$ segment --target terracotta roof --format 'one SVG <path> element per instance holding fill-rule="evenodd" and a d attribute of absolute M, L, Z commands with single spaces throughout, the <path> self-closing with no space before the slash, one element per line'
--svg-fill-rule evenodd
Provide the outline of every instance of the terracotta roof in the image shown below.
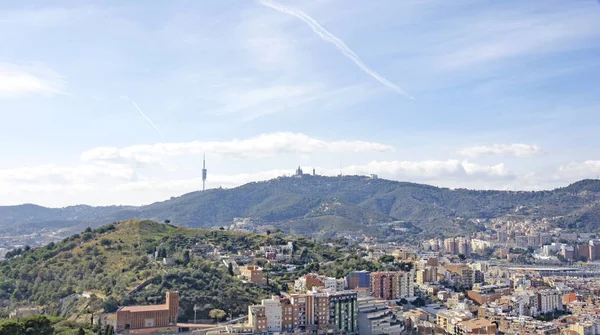
<path fill-rule="evenodd" d="M 148 306 L 130 306 L 122 307 L 118 310 L 120 311 L 139 312 L 152 311 L 168 311 L 168 309 L 166 305 L 150 305 Z"/>
<path fill-rule="evenodd" d="M 463 321 L 459 323 L 471 329 L 475 329 L 480 328 L 495 326 L 492 322 L 486 319 L 471 319 L 473 320 Z"/>

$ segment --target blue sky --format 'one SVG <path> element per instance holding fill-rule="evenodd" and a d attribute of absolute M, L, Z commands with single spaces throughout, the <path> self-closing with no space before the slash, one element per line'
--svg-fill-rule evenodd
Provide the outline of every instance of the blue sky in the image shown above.
<path fill-rule="evenodd" d="M 600 173 L 598 125 L 600 120 L 600 5 L 594 0 L 475 1 L 471 0 L 393 0 L 249 1 L 40 1 L 0 3 L 0 189 L 0 204 L 36 203 L 51 206 L 78 204 L 145 204 L 200 189 L 202 152 L 208 154 L 208 187 L 229 187 L 292 173 L 297 165 L 328 175 L 338 175 L 341 163 L 344 174 L 376 174 L 385 178 L 451 187 L 530 190 L 555 188 L 583 178 L 596 178 Z"/>

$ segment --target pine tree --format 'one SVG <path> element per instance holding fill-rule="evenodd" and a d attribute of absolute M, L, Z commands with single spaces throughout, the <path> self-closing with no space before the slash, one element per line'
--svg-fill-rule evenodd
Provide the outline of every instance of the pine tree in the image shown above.
<path fill-rule="evenodd" d="M 85 335 L 85 330 L 84 332 L 83 328 L 80 327 L 78 331 L 77 335 Z"/>
<path fill-rule="evenodd" d="M 234 276 L 234 273 L 233 266 L 232 262 L 229 262 L 228 267 L 229 274 L 232 276 Z"/>
<path fill-rule="evenodd" d="M 184 265 L 187 265 L 190 261 L 190 255 L 189 250 L 186 250 L 183 255 L 183 261 Z"/>

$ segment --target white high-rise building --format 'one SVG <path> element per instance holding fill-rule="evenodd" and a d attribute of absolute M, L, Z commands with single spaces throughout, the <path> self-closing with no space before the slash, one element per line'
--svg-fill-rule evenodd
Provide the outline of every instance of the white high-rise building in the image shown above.
<path fill-rule="evenodd" d="M 406 272 L 402 273 L 400 283 L 400 296 L 403 297 L 414 297 L 415 295 L 414 285 L 415 277 L 415 272 L 416 271 L 412 270 L 410 272 Z"/>
<path fill-rule="evenodd" d="M 538 312 L 542 314 L 548 313 L 552 312 L 556 310 L 562 311 L 563 309 L 562 300 L 562 296 L 560 292 L 555 290 L 544 290 L 538 292 L 537 296 L 538 300 Z"/>
<path fill-rule="evenodd" d="M 282 310 L 280 300 L 278 296 L 272 296 L 272 299 L 262 299 L 262 305 L 264 306 L 266 319 L 267 319 L 267 329 L 272 332 L 280 332 L 282 327 Z"/>

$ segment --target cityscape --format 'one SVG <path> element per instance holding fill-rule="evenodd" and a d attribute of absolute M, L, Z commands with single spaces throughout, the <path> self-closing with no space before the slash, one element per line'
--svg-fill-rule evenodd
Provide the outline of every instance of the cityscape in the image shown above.
<path fill-rule="evenodd" d="M 600 335 L 600 0 L 381 0 L 51 1 L 0 1 L 0 335 Z"/>

